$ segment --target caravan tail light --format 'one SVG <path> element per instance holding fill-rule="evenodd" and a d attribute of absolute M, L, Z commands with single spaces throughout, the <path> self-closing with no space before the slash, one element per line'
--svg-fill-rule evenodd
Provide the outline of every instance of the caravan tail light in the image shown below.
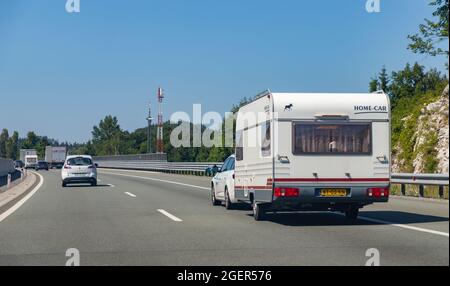
<path fill-rule="evenodd" d="M 367 191 L 367 196 L 369 197 L 378 198 L 385 197 L 389 197 L 389 187 L 384 187 L 386 188 L 369 188 Z"/>
<path fill-rule="evenodd" d="M 274 196 L 277 197 L 298 197 L 300 193 L 300 190 L 297 188 L 288 188 L 276 187 L 274 190 Z"/>

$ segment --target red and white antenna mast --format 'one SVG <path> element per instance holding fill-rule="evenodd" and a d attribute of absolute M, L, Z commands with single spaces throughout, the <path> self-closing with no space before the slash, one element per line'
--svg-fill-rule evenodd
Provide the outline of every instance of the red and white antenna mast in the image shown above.
<path fill-rule="evenodd" d="M 158 111 L 157 140 L 156 149 L 157 153 L 164 153 L 163 133 L 163 119 L 162 104 L 164 96 L 163 88 L 159 87 L 157 96 L 158 100 Z"/>

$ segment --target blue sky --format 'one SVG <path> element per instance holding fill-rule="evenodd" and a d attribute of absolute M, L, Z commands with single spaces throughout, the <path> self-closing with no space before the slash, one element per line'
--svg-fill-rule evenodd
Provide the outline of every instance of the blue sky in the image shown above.
<path fill-rule="evenodd" d="M 108 114 L 117 116 L 123 128 L 130 131 L 145 126 L 146 107 L 151 100 L 156 111 L 156 89 L 160 84 L 166 91 L 164 110 L 166 119 L 175 111 L 192 112 L 192 104 L 201 102 L 204 111 L 217 111 L 223 114 L 242 98 L 252 96 L 267 88 L 281 92 L 366 92 L 369 80 L 385 65 L 389 71 L 400 69 L 408 62 L 418 61 L 425 66 L 443 68 L 443 60 L 416 55 L 407 50 L 407 35 L 415 33 L 425 17 L 431 17 L 432 11 L 427 0 L 381 0 L 381 13 L 370 14 L 365 11 L 366 0 L 323 0 L 319 1 L 277 0 L 81 0 L 81 13 L 70 14 L 65 11 L 66 0 L 0 0 L 0 127 L 18 131 L 24 137 L 29 130 L 61 140 L 82 142 L 90 139 L 92 127 Z"/>

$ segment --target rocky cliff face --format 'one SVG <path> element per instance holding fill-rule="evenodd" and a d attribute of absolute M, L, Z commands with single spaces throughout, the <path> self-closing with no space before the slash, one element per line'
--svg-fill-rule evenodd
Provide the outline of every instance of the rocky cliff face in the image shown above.
<path fill-rule="evenodd" d="M 415 133 L 411 139 L 414 143 L 413 158 L 413 168 L 415 173 L 426 173 L 430 172 L 439 173 L 449 173 L 449 88 L 448 84 L 441 96 L 438 100 L 425 105 L 421 110 L 416 125 Z M 393 172 L 404 172 L 403 168 L 404 162 L 397 156 L 393 156 Z M 403 152 L 398 145 L 393 147 L 395 155 Z M 412 117 L 407 117 L 402 120 L 406 123 Z"/>

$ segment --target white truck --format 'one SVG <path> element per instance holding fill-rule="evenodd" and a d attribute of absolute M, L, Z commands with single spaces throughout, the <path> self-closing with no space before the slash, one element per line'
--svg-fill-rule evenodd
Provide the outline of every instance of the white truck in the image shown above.
<path fill-rule="evenodd" d="M 66 157 L 67 152 L 66 147 L 60 147 L 46 146 L 45 155 L 45 161 L 49 164 L 49 168 L 61 168 L 64 164 Z"/>
<path fill-rule="evenodd" d="M 25 162 L 25 156 L 30 155 L 37 155 L 37 151 L 34 149 L 20 149 L 19 154 L 20 152 L 19 156 L 21 161 Z"/>
<path fill-rule="evenodd" d="M 212 181 L 213 195 L 213 204 L 217 204 L 217 200 L 223 200 L 227 203 L 250 203 L 253 207 L 253 213 L 256 220 L 262 220 L 267 212 L 280 211 L 341 211 L 350 219 L 356 219 L 360 208 L 373 203 L 389 201 L 391 151 L 390 137 L 390 98 L 382 92 L 372 93 L 313 94 L 309 93 L 272 93 L 268 91 L 261 94 L 252 102 L 240 108 L 237 115 L 236 130 L 236 154 L 228 159 L 229 169 L 233 169 L 233 174 L 225 177 L 233 178 L 220 183 L 221 172 Z M 223 173 L 229 172 L 226 166 Z"/>
<path fill-rule="evenodd" d="M 19 153 L 20 161 L 22 161 L 24 163 L 24 167 L 27 168 L 35 168 L 36 165 L 38 160 L 37 151 L 34 149 L 20 149 Z"/>

